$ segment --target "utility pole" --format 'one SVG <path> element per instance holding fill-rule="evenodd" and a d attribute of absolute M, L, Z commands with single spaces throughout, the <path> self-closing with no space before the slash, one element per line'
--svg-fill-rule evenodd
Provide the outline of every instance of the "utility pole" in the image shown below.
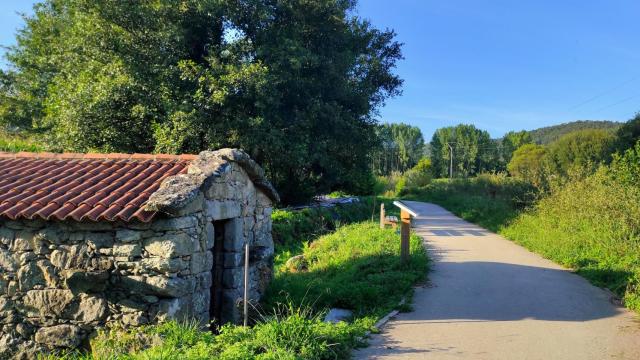
<path fill-rule="evenodd" d="M 450 150 L 450 167 L 449 171 L 450 179 L 454 178 L 453 177 L 453 148 L 450 143 L 447 142 L 447 144 Z"/>

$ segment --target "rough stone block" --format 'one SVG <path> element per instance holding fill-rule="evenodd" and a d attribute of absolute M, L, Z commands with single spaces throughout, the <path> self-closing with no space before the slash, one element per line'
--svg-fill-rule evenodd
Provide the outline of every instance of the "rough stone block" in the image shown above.
<path fill-rule="evenodd" d="M 195 287 L 195 278 L 185 278 L 175 277 L 171 278 L 163 276 L 124 276 L 121 280 L 121 284 L 125 290 L 133 294 L 148 295 L 153 295 L 163 297 L 179 297 L 184 296 L 193 292 Z"/>
<path fill-rule="evenodd" d="M 143 232 L 134 230 L 124 229 L 125 230 L 120 230 L 116 231 L 115 239 L 117 242 L 128 243 L 135 242 L 141 239 L 142 237 Z"/>
<path fill-rule="evenodd" d="M 85 323 L 90 323 L 102 320 L 107 316 L 107 301 L 100 297 L 83 294 L 80 298 L 79 305 L 78 303 L 77 308 L 71 315 L 71 319 Z"/>
<path fill-rule="evenodd" d="M 204 252 L 194 253 L 191 257 L 191 273 L 195 274 L 207 271 L 211 271 L 213 264 L 213 254 L 209 251 Z"/>
<path fill-rule="evenodd" d="M 74 296 L 70 290 L 52 289 L 47 289 L 43 290 L 29 290 L 22 299 L 22 304 L 18 304 L 18 309 L 29 317 L 62 317 L 69 306 L 74 301 Z"/>
<path fill-rule="evenodd" d="M 142 267 L 158 272 L 165 273 L 177 273 L 188 267 L 188 263 L 180 258 L 172 258 L 154 257 L 142 259 Z"/>
<path fill-rule="evenodd" d="M 214 226 L 212 222 L 208 221 L 206 224 L 205 233 L 206 243 L 204 247 L 205 251 L 213 248 L 214 247 L 215 237 L 215 231 Z"/>
<path fill-rule="evenodd" d="M 0 270 L 4 273 L 9 272 L 13 272 L 17 270 L 17 265 L 15 261 L 11 255 L 8 251 L 0 248 Z"/>
<path fill-rule="evenodd" d="M 141 251 L 142 249 L 140 244 L 117 244 L 113 246 L 113 256 L 120 257 L 125 257 L 132 258 L 141 256 Z"/>
<path fill-rule="evenodd" d="M 224 251 L 233 251 L 237 252 L 242 250 L 245 242 L 245 239 L 243 231 L 243 223 L 242 218 L 235 218 L 228 221 L 225 226 L 224 245 Z"/>
<path fill-rule="evenodd" d="M 105 290 L 108 284 L 109 274 L 107 271 L 95 271 L 73 270 L 67 270 L 63 273 L 65 280 L 65 286 L 75 294 L 87 292 L 100 292 Z"/>
<path fill-rule="evenodd" d="M 35 342 L 52 347 L 61 347 L 74 348 L 78 346 L 82 340 L 81 334 L 81 330 L 78 326 L 66 324 L 47 327 L 39 328 L 35 336 Z"/>
<path fill-rule="evenodd" d="M 25 251 L 29 251 L 33 250 L 32 242 L 33 242 L 34 233 L 30 231 L 18 231 L 15 235 L 13 242 L 10 248 L 13 252 Z"/>
<path fill-rule="evenodd" d="M 152 223 L 151 228 L 156 231 L 163 231 L 181 229 L 190 228 L 194 228 L 198 226 L 198 219 L 194 216 L 186 216 L 182 217 L 162 219 L 158 219 Z"/>
<path fill-rule="evenodd" d="M 227 289 L 238 289 L 243 287 L 244 277 L 244 269 L 241 267 L 237 268 L 225 269 L 223 273 L 223 287 Z"/>
<path fill-rule="evenodd" d="M 35 262 L 28 262 L 27 264 L 21 267 L 18 271 L 17 276 L 19 284 L 19 289 L 24 292 L 33 289 L 37 285 L 47 285 L 42 271 Z"/>
<path fill-rule="evenodd" d="M 206 211 L 207 217 L 216 220 L 221 220 L 235 218 L 241 216 L 242 212 L 241 209 L 241 205 L 238 201 L 228 200 L 221 201 L 217 200 L 210 200 L 206 202 Z"/>
<path fill-rule="evenodd" d="M 50 260 L 53 265 L 60 269 L 82 269 L 88 267 L 91 259 L 88 253 L 88 249 L 86 245 L 76 245 L 66 246 L 62 245 L 52 252 L 50 256 Z"/>
<path fill-rule="evenodd" d="M 7 228 L 1 227 L 0 230 L 0 244 L 2 244 L 6 246 L 9 246 L 13 240 L 16 233 L 12 230 Z"/>
<path fill-rule="evenodd" d="M 145 249 L 150 255 L 167 258 L 188 255 L 198 250 L 199 246 L 198 240 L 183 232 L 169 232 L 161 236 L 155 237 L 145 240 Z"/>
<path fill-rule="evenodd" d="M 113 246 L 114 241 L 114 237 L 113 233 L 109 232 L 91 232 L 86 234 L 85 235 L 85 240 L 89 246 L 95 249 L 107 248 Z"/>

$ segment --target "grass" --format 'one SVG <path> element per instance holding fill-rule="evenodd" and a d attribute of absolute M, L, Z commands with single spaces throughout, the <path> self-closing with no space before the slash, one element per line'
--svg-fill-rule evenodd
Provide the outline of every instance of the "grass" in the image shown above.
<path fill-rule="evenodd" d="M 560 264 L 573 269 L 596 286 L 608 288 L 622 299 L 628 308 L 640 311 L 640 187 L 617 180 L 610 175 L 607 168 L 602 168 L 597 173 L 585 179 L 574 180 L 554 190 L 533 204 L 534 196 L 526 191 L 526 187 L 514 187 L 513 180 L 506 179 L 494 179 L 494 189 L 487 192 L 486 179 L 462 179 L 453 181 L 439 180 L 411 195 L 412 199 L 435 202 L 461 217 L 500 234 L 513 241 Z"/>
<path fill-rule="evenodd" d="M 291 257 L 301 253 L 306 245 L 320 236 L 334 231 L 340 226 L 372 219 L 378 219 L 380 203 L 384 203 L 386 209 L 390 209 L 392 213 L 397 210 L 392 204 L 392 199 L 371 196 L 369 197 L 361 197 L 359 202 L 339 205 L 329 208 L 308 208 L 300 210 L 282 209 L 275 209 L 272 215 L 273 229 L 272 233 L 276 249 L 275 262 L 276 266 L 282 265 Z"/>
<path fill-rule="evenodd" d="M 425 277 L 427 262 L 426 254 L 419 237 L 411 236 L 411 260 L 404 265 L 399 258 L 399 236 L 392 229 L 380 229 L 376 222 L 365 222 L 341 227 L 335 232 L 321 237 L 305 248 L 303 254 L 308 267 L 306 271 L 291 271 L 282 264 L 277 268 L 275 277 L 267 293 L 265 303 L 267 307 L 273 307 L 284 297 L 296 305 L 313 304 L 314 310 L 320 312 L 331 307 L 347 308 L 354 311 L 356 317 L 379 316 L 384 314 L 395 307 L 403 296 L 409 294 L 413 285 Z"/>
<path fill-rule="evenodd" d="M 350 324 L 344 323 L 334 324 L 324 323 L 319 316 L 310 315 L 303 310 L 290 308 L 286 314 L 275 315 L 251 327 L 224 325 L 217 335 L 201 330 L 198 324 L 171 322 L 125 330 L 100 331 L 96 338 L 92 340 L 92 353 L 69 352 L 41 356 L 42 360 L 109 360 L 113 359 L 132 360 L 200 360 L 217 359 L 236 360 L 253 359 L 270 360 L 307 359 L 311 360 L 348 359 L 351 348 L 360 343 L 360 338 L 370 326 L 366 322 L 358 321 Z"/>

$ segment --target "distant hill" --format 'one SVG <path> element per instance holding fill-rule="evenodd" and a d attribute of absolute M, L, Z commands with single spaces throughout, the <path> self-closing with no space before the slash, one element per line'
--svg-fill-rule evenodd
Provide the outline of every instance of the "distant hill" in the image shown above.
<path fill-rule="evenodd" d="M 542 144 L 548 144 L 556 140 L 566 134 L 574 131 L 586 129 L 604 129 L 612 132 L 617 130 L 623 123 L 611 121 L 580 120 L 576 121 L 532 130 L 528 131 L 535 143 Z"/>

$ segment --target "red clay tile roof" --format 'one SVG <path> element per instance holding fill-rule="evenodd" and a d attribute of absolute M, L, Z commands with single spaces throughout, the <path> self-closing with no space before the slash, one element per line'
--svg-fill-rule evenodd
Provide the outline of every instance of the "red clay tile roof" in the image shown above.
<path fill-rule="evenodd" d="M 31 219 L 35 218 L 64 220 L 73 219 L 77 221 L 89 220 L 128 221 L 135 219 L 145 222 L 150 221 L 157 212 L 144 211 L 143 207 L 151 194 L 155 192 L 166 177 L 180 173 L 185 173 L 188 165 L 197 155 L 110 154 L 42 153 L 0 153 L 0 216 L 14 220 L 22 218 Z"/>

